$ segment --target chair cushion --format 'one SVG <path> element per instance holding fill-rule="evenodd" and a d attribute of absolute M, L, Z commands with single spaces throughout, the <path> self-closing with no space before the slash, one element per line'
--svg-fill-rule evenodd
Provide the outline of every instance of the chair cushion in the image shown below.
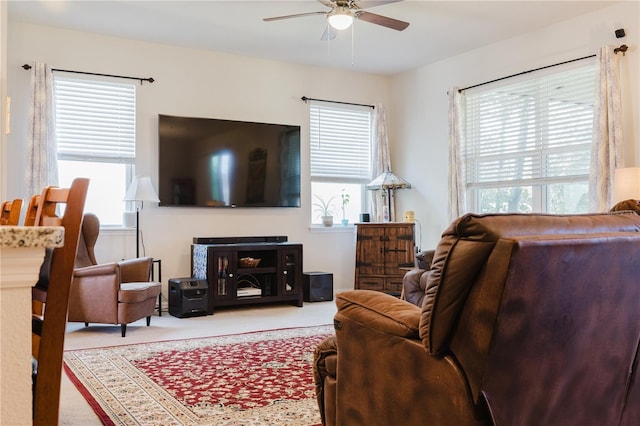
<path fill-rule="evenodd" d="M 161 291 L 161 284 L 157 282 L 132 282 L 128 283 L 123 283 L 120 285 L 120 289 L 118 293 L 118 303 L 136 303 L 144 301 L 148 299 L 157 297 Z"/>

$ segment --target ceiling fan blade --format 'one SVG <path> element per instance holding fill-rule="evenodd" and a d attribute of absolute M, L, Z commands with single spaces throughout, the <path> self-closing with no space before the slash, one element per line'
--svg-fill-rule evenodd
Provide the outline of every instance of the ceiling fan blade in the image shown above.
<path fill-rule="evenodd" d="M 322 4 L 328 7 L 332 8 L 336 6 L 336 5 L 335 1 L 327 0 L 315 0 Z M 399 1 L 397 0 L 396 0 L 394 1 Z"/>
<path fill-rule="evenodd" d="M 325 29 L 320 39 L 323 41 L 331 40 L 335 39 L 337 32 L 338 31 L 329 25 Z"/>
<path fill-rule="evenodd" d="M 280 16 L 267 18 L 264 18 L 263 21 L 268 22 L 279 20 L 302 17 L 307 16 L 320 15 L 325 15 L 328 13 L 323 11 L 317 11 L 319 12 L 314 12 L 304 13 L 289 15 Z"/>
<path fill-rule="evenodd" d="M 355 4 L 356 8 L 361 10 L 364 9 L 383 5 L 391 3 L 397 3 L 395 2 L 405 1 L 403 0 L 359 0 L 361 1 L 356 1 Z"/>
<path fill-rule="evenodd" d="M 409 25 L 409 23 L 384 16 L 368 12 L 363 11 L 356 14 L 357 18 L 364 21 L 379 25 L 399 31 L 406 29 Z"/>

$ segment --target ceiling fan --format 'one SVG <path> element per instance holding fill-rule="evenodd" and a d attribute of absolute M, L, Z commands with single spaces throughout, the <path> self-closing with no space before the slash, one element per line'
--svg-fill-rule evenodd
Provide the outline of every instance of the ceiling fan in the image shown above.
<path fill-rule="evenodd" d="M 320 11 L 281 16 L 266 18 L 262 20 L 266 22 L 315 15 L 323 15 L 327 16 L 328 23 L 333 29 L 342 30 L 350 27 L 353 22 L 354 18 L 367 22 L 393 29 L 399 31 L 406 29 L 409 23 L 363 10 L 371 7 L 398 2 L 404 0 L 316 0 L 320 3 L 332 9 L 328 11 Z"/>

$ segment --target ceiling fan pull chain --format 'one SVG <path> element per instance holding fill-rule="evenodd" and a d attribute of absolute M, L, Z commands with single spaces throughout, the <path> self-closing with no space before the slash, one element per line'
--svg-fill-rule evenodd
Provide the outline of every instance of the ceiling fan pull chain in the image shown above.
<path fill-rule="evenodd" d="M 355 21 L 354 24 L 351 25 L 351 65 L 353 68 L 354 64 L 354 35 Z"/>
<path fill-rule="evenodd" d="M 327 19 L 327 27 L 326 31 L 327 35 L 327 57 L 330 58 L 331 56 L 331 38 L 330 34 L 331 28 L 329 24 L 329 22 Z"/>

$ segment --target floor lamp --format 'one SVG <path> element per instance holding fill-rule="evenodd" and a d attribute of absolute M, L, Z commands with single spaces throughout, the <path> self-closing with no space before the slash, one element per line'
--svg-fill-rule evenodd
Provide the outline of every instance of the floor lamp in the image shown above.
<path fill-rule="evenodd" d="M 403 179 L 395 175 L 389 170 L 388 170 L 378 176 L 368 184 L 365 186 L 370 190 L 387 190 L 387 198 L 388 220 L 384 220 L 388 222 L 395 218 L 395 212 L 392 212 L 391 198 L 393 190 L 400 189 L 407 189 L 411 188 L 411 184 L 407 182 Z"/>
<path fill-rule="evenodd" d="M 155 191 L 151 182 L 150 177 L 135 177 L 133 181 L 129 187 L 125 196 L 124 201 L 132 201 L 136 202 L 136 257 L 139 257 L 139 241 L 140 237 L 139 218 L 139 210 L 143 208 L 144 201 L 156 202 L 160 201 Z M 137 204 L 138 200 L 140 203 L 140 209 L 138 208 Z"/>

